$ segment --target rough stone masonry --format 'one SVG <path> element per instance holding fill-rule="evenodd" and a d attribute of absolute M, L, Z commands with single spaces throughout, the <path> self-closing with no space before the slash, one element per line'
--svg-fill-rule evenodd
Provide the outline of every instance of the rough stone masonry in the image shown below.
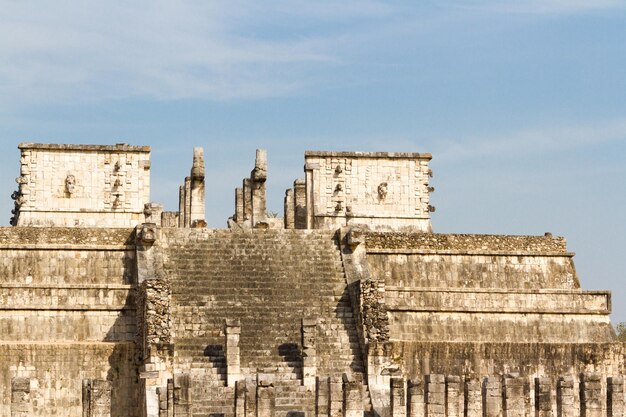
<path fill-rule="evenodd" d="M 257 149 L 254 167 L 235 192 L 234 213 L 223 230 L 205 227 L 205 160 L 202 148 L 194 148 L 191 170 L 178 190 L 178 211 L 164 211 L 161 204 L 150 201 L 150 147 L 121 144 L 109 146 L 22 143 L 12 226 L 0 228 L 0 416 L 122 417 L 306 417 L 373 416 L 388 417 L 624 417 L 625 344 L 617 342 L 609 317 L 612 302 L 608 291 L 582 291 L 571 253 L 562 237 L 442 234 L 431 231 L 430 153 L 305 152 L 304 173 L 285 194 L 283 219 L 267 215 L 266 190 L 272 175 L 266 151 Z"/>

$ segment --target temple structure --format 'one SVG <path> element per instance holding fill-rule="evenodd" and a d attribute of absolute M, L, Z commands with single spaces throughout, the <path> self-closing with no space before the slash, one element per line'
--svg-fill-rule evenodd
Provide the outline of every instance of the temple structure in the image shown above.
<path fill-rule="evenodd" d="M 179 210 L 165 212 L 162 205 L 150 201 L 150 147 L 121 144 L 110 146 L 23 144 L 11 227 L 0 227 L 0 416 L 124 417 L 358 417 L 624 417 L 625 344 L 617 341 L 610 320 L 611 300 L 609 291 L 583 291 L 565 238 L 549 235 L 535 236 L 440 234 L 431 231 L 430 153 L 305 152 L 304 174 L 285 192 L 283 219 L 267 216 L 266 185 L 271 178 L 266 151 L 257 149 L 253 170 L 235 191 L 234 213 L 225 230 L 205 227 L 205 163 L 202 148 L 194 148 L 191 170 L 179 189 Z"/>

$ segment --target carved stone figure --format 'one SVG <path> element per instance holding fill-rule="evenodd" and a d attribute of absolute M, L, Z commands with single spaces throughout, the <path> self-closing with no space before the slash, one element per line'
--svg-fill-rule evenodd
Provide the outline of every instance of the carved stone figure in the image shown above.
<path fill-rule="evenodd" d="M 65 180 L 65 189 L 66 193 L 70 196 L 75 192 L 75 185 L 76 179 L 75 181 L 75 176 L 71 174 L 68 174 Z"/>
<path fill-rule="evenodd" d="M 383 183 L 379 184 L 377 189 L 379 200 L 385 200 L 386 197 L 388 193 L 388 183 L 386 182 L 381 182 Z"/>

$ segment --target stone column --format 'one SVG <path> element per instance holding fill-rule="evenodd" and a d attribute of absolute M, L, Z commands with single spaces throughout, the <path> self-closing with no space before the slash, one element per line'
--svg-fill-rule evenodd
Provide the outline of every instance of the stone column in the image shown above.
<path fill-rule="evenodd" d="M 257 386 L 257 417 L 274 417 L 275 413 L 275 393 L 273 385 L 270 381 L 263 380 L 259 380 Z"/>
<path fill-rule="evenodd" d="M 316 380 L 316 394 L 315 398 L 316 402 L 316 417 L 329 417 L 330 413 L 330 377 L 317 377 Z"/>
<path fill-rule="evenodd" d="M 244 380 L 240 380 L 236 382 L 235 389 L 235 417 L 246 417 L 247 411 L 247 395 L 248 391 L 246 381 Z"/>
<path fill-rule="evenodd" d="M 168 414 L 168 395 L 167 388 L 165 387 L 160 387 L 156 390 L 159 401 L 159 417 L 169 417 Z"/>
<path fill-rule="evenodd" d="M 495 377 L 489 377 L 485 379 L 484 386 L 483 400 L 484 404 L 484 417 L 501 417 L 502 415 L 501 404 L 502 406 L 501 384 L 499 378 Z"/>
<path fill-rule="evenodd" d="M 450 375 L 446 377 L 446 417 L 460 417 L 459 406 L 460 384 L 460 377 L 455 375 Z"/>
<path fill-rule="evenodd" d="M 33 409 L 30 396 L 30 378 L 26 377 L 16 377 L 11 380 L 11 417 L 29 417 L 33 415 Z M 90 417 L 90 415 L 86 416 Z"/>
<path fill-rule="evenodd" d="M 293 188 L 285 190 L 284 205 L 284 225 L 285 229 L 293 229 L 295 224 L 294 219 L 294 192 Z"/>
<path fill-rule="evenodd" d="M 250 220 L 252 219 L 252 201 L 251 184 L 251 180 L 248 178 L 244 178 L 242 184 L 243 196 L 243 200 L 244 212 L 243 221 Z"/>
<path fill-rule="evenodd" d="M 193 225 L 198 223 L 196 222 L 205 222 L 205 168 L 203 150 L 201 147 L 194 147 L 193 154 L 193 163 L 191 171 L 191 180 L 190 187 L 191 191 L 190 212 L 190 224 Z"/>
<path fill-rule="evenodd" d="M 602 397 L 601 376 L 596 373 L 588 373 L 583 375 L 581 394 L 581 417 L 602 417 L 603 401 Z"/>
<path fill-rule="evenodd" d="M 176 417 L 180 416 L 185 417 L 191 417 L 191 401 L 190 397 L 191 383 L 191 377 L 187 374 L 174 374 L 174 414 Z"/>
<path fill-rule="evenodd" d="M 185 220 L 184 227 L 191 227 L 191 178 L 186 176 L 184 186 L 185 204 L 185 208 L 184 210 L 185 214 L 184 218 Z"/>
<path fill-rule="evenodd" d="M 343 374 L 343 417 L 363 417 L 363 401 L 361 389 L 361 382 L 346 374 Z"/>
<path fill-rule="evenodd" d="M 608 378 L 608 383 L 607 392 L 608 396 L 607 400 L 607 413 L 608 417 L 620 417 L 624 416 L 624 383 L 623 376 L 614 377 Z"/>
<path fill-rule="evenodd" d="M 406 404 L 405 395 L 404 378 L 391 377 L 390 380 L 390 405 L 391 417 L 406 417 Z"/>
<path fill-rule="evenodd" d="M 483 410 L 482 389 L 481 382 L 477 379 L 468 379 L 465 383 L 466 396 L 464 405 L 466 412 L 466 417 L 483 417 Z"/>
<path fill-rule="evenodd" d="M 410 379 L 407 384 L 408 406 L 408 417 L 425 417 L 424 400 L 424 386 L 421 380 L 417 379 Z"/>
<path fill-rule="evenodd" d="M 237 224 L 242 224 L 244 220 L 244 207 L 243 188 L 235 188 L 235 217 L 234 219 Z"/>
<path fill-rule="evenodd" d="M 306 193 L 305 191 L 306 199 L 306 229 L 313 229 L 314 227 L 315 196 L 313 180 L 313 167 L 305 166 L 305 175 Z M 297 197 L 297 190 L 296 192 L 296 199 Z"/>
<path fill-rule="evenodd" d="M 428 417 L 445 417 L 445 379 L 444 375 L 434 374 L 426 375 L 426 413 Z"/>
<path fill-rule="evenodd" d="M 312 387 L 315 385 L 315 378 L 317 373 L 316 360 L 317 356 L 316 351 L 316 338 L 317 320 L 313 318 L 302 319 L 302 346 L 303 374 L 302 385 Z"/>
<path fill-rule="evenodd" d="M 524 378 L 517 377 L 505 376 L 504 381 L 504 417 L 525 417 L 526 414 L 525 409 L 524 386 Z"/>
<path fill-rule="evenodd" d="M 338 377 L 330 377 L 330 417 L 343 417 L 343 403 L 344 405 L 343 390 L 342 379 Z"/>
<path fill-rule="evenodd" d="M 112 387 L 110 381 L 98 380 L 83 380 L 83 417 L 111 417 L 111 391 Z"/>
<path fill-rule="evenodd" d="M 579 404 L 577 403 L 576 392 L 578 388 L 577 384 L 572 376 L 565 376 L 560 378 L 557 385 L 557 417 L 579 417 Z"/>
<path fill-rule="evenodd" d="M 297 229 L 307 229 L 307 207 L 306 184 L 304 179 L 296 179 L 293 184 L 294 196 L 293 206 L 294 216 L 294 227 Z"/>
<path fill-rule="evenodd" d="M 185 224 L 186 207 L 185 202 L 186 202 L 185 191 L 185 187 L 184 185 L 179 187 L 179 208 L 178 227 L 181 228 L 185 227 L 186 222 Z"/>
<path fill-rule="evenodd" d="M 167 382 L 167 417 L 173 417 L 174 415 L 174 379 L 170 378 Z"/>
<path fill-rule="evenodd" d="M 225 344 L 226 348 L 225 357 L 226 355 L 227 386 L 234 387 L 236 382 L 241 379 L 240 358 L 240 351 L 239 344 L 241 329 L 240 321 L 237 319 L 226 319 L 225 330 L 226 343 Z"/>
<path fill-rule="evenodd" d="M 251 182 L 252 204 L 252 228 L 258 223 L 266 220 L 266 188 L 265 184 L 267 179 L 267 154 L 265 149 L 257 149 L 256 152 L 255 167 L 252 171 L 250 176 Z"/>
<path fill-rule="evenodd" d="M 535 378 L 535 399 L 536 417 L 553 417 L 552 406 L 551 384 L 551 380 L 548 378 Z"/>

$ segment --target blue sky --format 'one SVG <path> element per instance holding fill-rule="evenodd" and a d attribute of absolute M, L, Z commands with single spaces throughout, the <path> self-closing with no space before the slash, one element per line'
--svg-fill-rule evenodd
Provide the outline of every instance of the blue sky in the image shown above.
<path fill-rule="evenodd" d="M 5 150 L 0 154 L 2 224 L 8 223 L 18 168 L 17 143 L 24 141 L 52 143 L 127 143 L 153 146 L 153 200 L 175 209 L 178 185 L 190 168 L 193 146 L 204 146 L 207 162 L 207 215 L 210 226 L 222 228 L 233 211 L 233 190 L 252 167 L 256 147 L 269 149 L 269 209 L 282 212 L 283 191 L 301 174 L 305 149 L 432 152 L 435 188 L 433 226 L 439 232 L 522 234 L 542 234 L 547 231 L 567 237 L 584 289 L 610 289 L 613 293 L 613 321 L 626 321 L 626 224 L 624 216 L 626 199 L 626 2 L 609 0 L 441 1 L 178 1 L 0 1 L 0 142 Z"/>

